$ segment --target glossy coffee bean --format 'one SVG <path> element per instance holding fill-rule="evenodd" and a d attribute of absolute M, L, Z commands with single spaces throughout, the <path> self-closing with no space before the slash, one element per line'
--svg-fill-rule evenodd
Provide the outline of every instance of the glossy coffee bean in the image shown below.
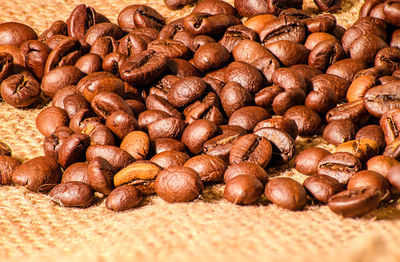
<path fill-rule="evenodd" d="M 349 180 L 353 175 L 361 170 L 362 166 L 360 160 L 353 155 L 349 153 L 345 152 L 339 152 L 341 153 L 336 153 L 328 155 L 321 160 L 318 164 L 318 174 L 327 175 L 336 179 L 342 184 L 347 184 Z"/>
<path fill-rule="evenodd" d="M 57 20 L 51 24 L 49 28 L 48 28 L 44 31 L 42 33 L 38 38 L 38 40 L 44 42 L 51 37 L 55 35 L 67 35 L 68 33 L 67 29 L 67 25 L 64 21 L 60 20 Z"/>
<path fill-rule="evenodd" d="M 139 114 L 138 120 L 138 124 L 140 128 L 144 130 L 148 128 L 146 127 L 153 122 L 157 121 L 161 119 L 169 117 L 170 115 L 163 111 L 157 110 L 147 110 Z"/>
<path fill-rule="evenodd" d="M 306 188 L 307 192 L 317 200 L 323 203 L 328 203 L 329 198 L 338 193 L 344 190 L 343 189 L 343 188 L 337 180 L 331 177 L 324 175 L 316 175 L 318 174 L 311 176 L 308 178 L 303 182 L 303 186 Z"/>
<path fill-rule="evenodd" d="M 358 131 L 355 137 L 355 139 L 357 139 L 359 140 L 364 138 L 373 140 L 374 141 L 378 144 L 380 150 L 382 150 L 386 145 L 384 133 L 381 127 L 377 125 L 367 125 L 369 126 L 365 126 Z"/>
<path fill-rule="evenodd" d="M 320 128 L 321 120 L 318 114 L 314 111 L 303 106 L 295 106 L 286 111 L 285 115 L 284 113 L 284 118 L 291 119 L 295 121 L 298 128 L 298 134 L 301 135 L 309 135 L 313 134 L 318 133 L 318 132 Z"/>
<path fill-rule="evenodd" d="M 378 207 L 380 203 L 382 195 L 380 190 L 374 187 L 364 187 L 343 191 L 333 196 L 329 199 L 328 206 L 332 211 L 345 217 L 356 217 L 364 215 L 368 213 Z"/>
<path fill-rule="evenodd" d="M 216 135 L 217 131 L 217 126 L 210 121 L 204 119 L 200 119 L 195 121 L 186 127 L 182 135 L 182 143 L 186 145 L 186 146 L 192 153 L 197 154 L 201 152 L 203 148 L 203 144 L 210 139 Z"/>
<path fill-rule="evenodd" d="M 78 94 L 73 94 L 66 96 L 63 100 L 63 107 L 67 114 L 70 119 L 80 111 L 83 110 L 90 110 L 90 105 L 87 101 L 82 95 Z"/>
<path fill-rule="evenodd" d="M 58 158 L 58 153 L 60 149 L 61 146 L 66 139 L 73 134 L 75 132 L 68 127 L 66 126 L 60 126 L 55 129 L 55 131 L 50 136 L 46 137 L 45 138 L 43 142 L 43 149 L 45 156 L 53 157 L 56 161 Z"/>
<path fill-rule="evenodd" d="M 334 108 L 327 112 L 326 117 L 327 122 L 330 122 L 340 120 L 349 120 L 358 125 L 361 126 L 367 122 L 370 116 L 367 110 L 364 105 L 363 100 L 360 100 L 352 102 L 343 104 Z"/>
<path fill-rule="evenodd" d="M 252 163 L 246 162 L 242 162 L 240 163 L 228 166 L 225 172 L 224 177 L 224 182 L 226 183 L 230 180 L 239 175 L 248 175 L 253 176 L 256 178 L 264 185 L 268 182 L 268 175 L 264 168 L 263 168 L 259 165 Z"/>
<path fill-rule="evenodd" d="M 89 136 L 91 145 L 114 145 L 115 143 L 115 139 L 113 134 L 109 128 L 99 122 L 95 120 L 85 120 L 82 126 L 82 130 L 80 132 Z"/>
<path fill-rule="evenodd" d="M 198 48 L 193 57 L 194 65 L 198 70 L 203 71 L 208 71 L 212 69 L 216 69 L 224 65 L 228 61 L 230 57 L 230 53 L 225 47 L 218 43 L 208 43 Z"/>
<path fill-rule="evenodd" d="M 153 156 L 150 160 L 152 162 L 158 165 L 164 169 L 170 168 L 171 167 L 175 167 L 184 166 L 184 165 L 190 158 L 186 153 L 178 151 L 172 150 L 167 150 L 169 151 L 164 151 Z"/>
<path fill-rule="evenodd" d="M 271 127 L 279 129 L 286 132 L 287 133 L 295 140 L 297 136 L 298 131 L 296 123 L 294 120 L 276 116 L 273 117 L 259 122 L 257 124 L 254 128 L 254 132 L 256 132 L 260 129 L 268 127 Z"/>
<path fill-rule="evenodd" d="M 209 155 L 198 155 L 189 159 L 183 166 L 191 168 L 198 173 L 200 177 L 203 182 L 219 182 L 223 181 L 225 171 L 227 167 L 224 161 L 217 157 Z"/>
<path fill-rule="evenodd" d="M 61 183 L 72 181 L 82 182 L 88 184 L 89 184 L 89 181 L 87 173 L 88 163 L 84 162 L 77 162 L 73 164 L 66 168 L 62 176 Z"/>
<path fill-rule="evenodd" d="M 127 103 L 118 95 L 112 92 L 104 91 L 99 93 L 95 96 L 91 102 L 91 106 L 94 112 L 98 115 L 106 119 L 113 113 L 117 111 L 123 111 L 128 114 L 133 115 L 133 113 L 131 109 Z"/>
<path fill-rule="evenodd" d="M 108 196 L 105 202 L 106 208 L 115 211 L 119 212 L 120 211 L 124 211 L 139 206 L 143 199 L 141 192 L 131 185 L 123 185 L 114 189 Z"/>
<path fill-rule="evenodd" d="M 214 37 L 221 37 L 225 33 L 226 29 L 232 26 L 237 25 L 241 23 L 238 17 L 231 15 L 221 14 L 213 15 L 206 13 L 192 13 L 184 17 L 184 24 L 185 30 L 190 34 L 195 36 L 200 35 L 208 35 Z"/>
<path fill-rule="evenodd" d="M 190 168 L 186 167 L 174 167 L 162 171 L 159 173 L 155 181 L 155 190 L 158 196 L 164 200 L 170 203 L 187 202 L 191 201 L 198 197 L 203 191 L 203 184 L 197 172 Z"/>
<path fill-rule="evenodd" d="M 277 19 L 266 25 L 263 29 L 260 35 L 261 42 L 266 43 L 270 43 L 275 42 L 281 40 L 287 40 L 302 44 L 305 40 L 306 36 L 306 30 L 303 23 L 298 19 L 294 17 L 288 16 L 282 16 Z"/>
<path fill-rule="evenodd" d="M 59 67 L 70 65 L 74 65 L 81 55 L 82 57 L 83 50 L 79 41 L 76 38 L 68 37 L 67 38 L 61 39 L 48 55 L 44 69 L 45 74 Z"/>
<path fill-rule="evenodd" d="M 342 47 L 338 42 L 334 41 L 325 40 L 317 44 L 311 51 L 308 57 L 308 64 L 320 70 L 324 71 L 330 66 L 338 61 L 343 59 L 345 57 L 345 53 Z"/>
<path fill-rule="evenodd" d="M 248 107 L 243 107 L 237 110 L 230 116 L 228 124 L 230 125 L 234 125 L 239 126 L 243 128 L 249 132 L 252 131 L 257 123 L 270 117 L 270 115 L 264 108 L 256 106 L 246 106 Z"/>
<path fill-rule="evenodd" d="M 259 180 L 253 176 L 249 175 L 239 175 L 229 180 L 225 186 L 224 193 L 224 198 L 230 202 L 235 204 L 244 205 L 251 204 L 255 202 L 260 197 L 264 190 L 263 186 Z"/>
<path fill-rule="evenodd" d="M 383 155 L 395 158 L 395 159 L 400 160 L 400 137 L 398 137 L 391 143 L 387 145 L 383 153 Z"/>
<path fill-rule="evenodd" d="M 304 77 L 298 71 L 291 68 L 279 68 L 274 71 L 271 79 L 273 84 L 282 88 L 286 90 L 288 89 L 295 88 L 299 88 L 303 90 L 305 92 L 307 88 L 307 84 Z"/>
<path fill-rule="evenodd" d="M 237 16 L 238 15 L 236 9 L 230 4 L 224 1 L 220 0 L 204 0 L 198 3 L 197 3 L 193 11 L 194 12 L 206 13 L 214 15 L 219 14 L 235 15 Z"/>
<path fill-rule="evenodd" d="M 120 110 L 116 111 L 115 111 L 107 117 L 106 121 L 106 125 L 118 138 L 123 139 L 126 135 L 135 130 L 138 128 L 138 124 L 136 119 L 130 114 L 126 113 L 125 111 Z"/>
<path fill-rule="evenodd" d="M 186 151 L 185 146 L 181 141 L 175 139 L 169 138 L 160 138 L 155 140 L 154 140 L 152 144 L 151 145 L 152 151 L 156 154 L 166 151 L 174 150 L 175 151 L 184 152 Z"/>
<path fill-rule="evenodd" d="M 287 40 L 281 40 L 266 44 L 265 47 L 280 61 L 283 66 L 288 67 L 297 64 L 306 64 L 308 59 L 309 51 L 306 47 L 300 44 Z"/>
<path fill-rule="evenodd" d="M 286 177 L 279 177 L 270 180 L 267 184 L 265 188 L 265 195 L 269 201 L 282 208 L 283 208 L 295 211 L 296 210 L 301 210 L 305 206 L 307 197 L 305 188 L 301 184 L 294 180 L 290 178 Z"/>
<path fill-rule="evenodd" d="M 115 146 L 109 145 L 92 145 L 90 146 L 89 146 L 86 152 L 86 158 L 89 162 L 93 159 L 97 157 L 101 157 L 103 158 L 112 165 L 116 172 L 117 171 L 118 171 L 135 161 L 135 159 L 128 153 L 126 151 Z"/>
<path fill-rule="evenodd" d="M 0 80 L 1 82 L 12 74 L 14 65 L 13 62 L 13 56 L 8 53 L 4 52 L 1 52 L 0 55 L 0 67 L 1 65 L 0 74 Z"/>
<path fill-rule="evenodd" d="M 60 182 L 62 174 L 60 166 L 53 158 L 45 156 L 41 156 L 29 160 L 23 163 L 16 168 L 12 174 L 12 182 L 18 185 L 24 186 L 28 189 L 35 192 L 46 191 L 50 189 Z"/>
<path fill-rule="evenodd" d="M 326 71 L 327 74 L 331 74 L 334 75 L 339 76 L 349 81 L 352 81 L 356 73 L 362 70 L 367 68 L 367 64 L 362 60 L 358 59 L 354 59 L 348 58 L 350 59 L 344 59 L 337 62 L 328 67 Z"/>
<path fill-rule="evenodd" d="M 35 40 L 37 39 L 37 35 L 33 29 L 27 25 L 15 22 L 6 22 L 4 23 L 0 23 L 0 45 L 13 45 L 19 47 L 26 41 L 29 40 Z"/>
<path fill-rule="evenodd" d="M 208 85 L 201 78 L 195 77 L 185 77 L 173 84 L 171 88 L 168 92 L 168 102 L 173 106 L 178 107 L 182 107 L 187 105 L 197 99 L 201 97 L 204 93 Z"/>
<path fill-rule="evenodd" d="M 394 166 L 393 166 L 388 173 L 388 174 L 386 177 L 392 186 L 398 190 L 400 189 L 400 165 L 398 164 Z"/>
<path fill-rule="evenodd" d="M 266 167 L 270 161 L 272 156 L 272 148 L 271 144 L 268 139 L 254 134 L 249 134 L 243 136 L 236 141 L 233 145 L 229 157 L 229 162 L 231 165 L 236 164 L 243 162 L 248 162 L 258 164 L 262 166 L 262 167 Z"/>
<path fill-rule="evenodd" d="M 74 134 L 65 139 L 65 140 L 60 147 L 58 154 L 58 161 L 63 168 L 66 168 L 72 164 L 76 162 L 81 162 L 85 160 L 85 155 L 86 151 L 90 144 L 90 137 L 85 134 Z"/>
<path fill-rule="evenodd" d="M 87 169 L 87 173 L 89 184 L 95 191 L 103 194 L 104 195 L 109 195 L 114 188 L 113 180 L 115 174 L 115 170 L 110 163 L 109 163 L 104 159 L 100 157 L 95 157 L 90 161 Z"/>
<path fill-rule="evenodd" d="M 229 161 L 229 155 L 233 145 L 240 137 L 242 135 L 239 133 L 234 133 L 230 134 L 225 134 L 219 135 L 211 139 L 204 143 L 203 148 L 203 152 L 204 154 L 218 157 L 227 162 Z"/>
<path fill-rule="evenodd" d="M 224 87 L 221 92 L 220 97 L 222 106 L 227 116 L 229 117 L 237 110 L 245 106 L 251 105 L 252 99 L 250 92 L 245 88 L 243 87 L 238 83 L 236 82 L 228 82 Z"/>
<path fill-rule="evenodd" d="M 386 21 L 393 25 L 398 26 L 396 27 L 400 26 L 400 21 L 399 17 L 400 11 L 400 5 L 398 1 L 392 0 L 391 1 L 387 1 L 384 3 L 383 10 L 385 15 Z"/>
<path fill-rule="evenodd" d="M 390 144 L 392 142 L 399 136 L 400 132 L 400 109 L 392 109 L 383 114 L 379 122 L 385 137 L 386 144 Z"/>
<path fill-rule="evenodd" d="M 182 134 L 187 126 L 186 122 L 180 119 L 173 117 L 167 117 L 154 122 L 148 125 L 148 132 L 150 139 L 150 140 L 154 140 L 158 138 L 179 138 Z M 200 121 L 202 120 L 197 120 Z M 206 121 L 208 120 L 203 120 Z"/>
<path fill-rule="evenodd" d="M 347 152 L 352 154 L 358 158 L 362 162 L 364 162 L 371 158 L 375 156 L 379 153 L 379 147 L 377 143 L 373 140 L 367 138 L 363 138 L 359 140 L 351 140 L 341 144 L 337 145 L 336 150 L 336 152 Z"/>
<path fill-rule="evenodd" d="M 263 81 L 261 73 L 253 66 L 249 64 L 242 62 L 232 62 L 228 67 L 225 76 L 225 82 L 236 82 L 240 84 L 252 94 L 257 93 L 262 87 Z"/>
<path fill-rule="evenodd" d="M 42 80 L 41 89 L 44 94 L 49 97 L 53 98 L 57 92 L 63 88 L 68 86 L 75 85 L 84 77 L 84 73 L 80 71 L 77 67 L 70 65 L 58 67 L 45 74 Z"/>
<path fill-rule="evenodd" d="M 16 159 L 10 156 L 6 155 L 0 155 L 0 185 L 10 185 L 12 182 L 12 174 L 16 168 L 20 165 L 20 162 Z"/>
<path fill-rule="evenodd" d="M 68 123 L 68 117 L 65 111 L 65 110 L 55 107 L 48 107 L 44 109 L 37 115 L 36 120 L 36 126 L 40 133 L 46 137 L 48 137 L 53 134 L 56 130 L 56 128 L 62 126 L 66 126 Z"/>
<path fill-rule="evenodd" d="M 39 99 L 40 91 L 40 85 L 38 81 L 31 74 L 26 72 L 21 72 L 23 73 L 13 75 L 9 77 L 2 81 L 0 86 L 1 96 L 5 102 L 15 107 L 26 107 L 32 104 Z"/>
<path fill-rule="evenodd" d="M 348 141 L 354 139 L 358 128 L 352 121 L 348 120 L 337 120 L 329 123 L 324 129 L 323 133 L 323 137 L 327 142 L 336 146 L 340 144 Z"/>
<path fill-rule="evenodd" d="M 274 99 L 272 105 L 273 110 L 276 115 L 284 115 L 287 110 L 296 105 L 300 105 L 303 104 L 305 99 L 306 99 L 306 95 L 304 91 L 302 89 L 298 88 L 290 88 L 278 94 Z"/>
<path fill-rule="evenodd" d="M 50 191 L 49 196 L 52 201 L 62 206 L 67 207 L 78 207 L 85 208 L 90 206 L 93 202 L 95 197 L 92 188 L 88 184 L 81 182 L 73 181 L 62 183 L 56 186 Z"/>
<path fill-rule="evenodd" d="M 28 40 L 21 45 L 20 49 L 25 58 L 25 66 L 34 74 L 37 79 L 42 79 L 44 74 L 45 66 L 46 61 L 51 50 L 46 44 L 40 41 L 36 40 Z"/>
<path fill-rule="evenodd" d="M 367 170 L 374 171 L 379 173 L 385 177 L 388 178 L 390 174 L 390 169 L 394 166 L 399 164 L 400 162 L 393 158 L 388 156 L 378 155 L 368 160 L 366 164 Z"/>
<path fill-rule="evenodd" d="M 129 133 L 123 138 L 123 139 L 121 143 L 120 148 L 126 151 L 127 152 L 137 160 L 141 160 L 146 158 L 149 152 L 150 146 L 150 141 L 149 137 L 145 132 L 139 131 L 133 131 Z"/>
<path fill-rule="evenodd" d="M 388 84 L 376 86 L 372 88 L 367 91 L 364 97 L 364 103 L 366 108 L 370 114 L 376 117 L 381 117 L 385 113 L 391 109 L 400 108 L 400 102 L 399 98 L 400 94 L 400 82 L 389 82 Z"/>
<path fill-rule="evenodd" d="M 234 26 L 228 27 L 220 43 L 227 48 L 227 49 L 230 53 L 236 45 L 244 39 L 247 39 L 257 41 L 259 37 L 257 33 L 251 29 L 243 25 L 236 25 Z"/>
<path fill-rule="evenodd" d="M 326 156 L 331 154 L 330 152 L 322 148 L 318 147 L 311 147 L 300 152 L 297 156 L 295 160 L 295 169 L 301 173 L 305 175 L 316 175 L 318 170 L 318 163 Z"/>
<path fill-rule="evenodd" d="M 348 191 L 349 190 L 362 187 L 374 187 L 380 189 L 382 192 L 382 196 L 383 196 L 387 193 L 389 193 L 389 184 L 388 180 L 379 173 L 374 171 L 367 170 L 363 170 L 353 175 L 349 182 L 347 186 Z"/>
<path fill-rule="evenodd" d="M 364 75 L 356 78 L 354 80 L 349 87 L 348 91 L 347 92 L 346 98 L 348 102 L 352 102 L 363 99 L 366 92 L 371 88 L 376 85 L 377 80 L 375 76 L 369 75 Z"/>
<path fill-rule="evenodd" d="M 75 68 L 76 67 L 80 70 L 87 75 L 95 72 L 102 71 L 102 60 L 100 56 L 96 54 L 89 53 L 79 58 L 75 64 Z"/>

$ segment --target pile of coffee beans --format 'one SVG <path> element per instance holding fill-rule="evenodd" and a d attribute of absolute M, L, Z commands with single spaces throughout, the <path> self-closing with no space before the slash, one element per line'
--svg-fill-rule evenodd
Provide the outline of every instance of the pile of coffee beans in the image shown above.
<path fill-rule="evenodd" d="M 13 158 L 7 145 L 0 144 L 0 183 L 21 185 L 32 191 L 48 193 L 53 201 L 67 207 L 89 207 L 103 197 L 108 210 L 121 211 L 142 205 L 146 196 L 156 194 L 169 203 L 192 201 L 201 195 L 205 186 L 225 182 L 224 198 L 233 203 L 243 205 L 254 203 L 265 197 L 277 206 L 291 210 L 301 210 L 308 204 L 327 204 L 332 211 L 347 217 L 361 216 L 385 203 L 393 202 L 399 196 L 400 180 L 400 1 L 367 0 L 361 8 L 359 19 L 347 30 L 336 23 L 335 16 L 325 13 L 311 17 L 301 9 L 303 0 L 236 0 L 234 6 L 219 0 L 203 0 L 198 3 L 191 14 L 168 23 L 155 9 L 145 5 L 130 5 L 120 11 L 117 25 L 92 8 L 83 4 L 76 7 L 66 21 L 56 21 L 39 36 L 29 26 L 13 22 L 0 24 L 0 70 L 1 96 L 5 102 L 15 107 L 31 107 L 43 96 L 53 100 L 36 118 L 37 129 L 44 137 L 44 156 L 36 157 L 21 164 Z M 318 136 L 337 147 L 333 153 L 319 147 L 312 147 L 295 153 L 297 136 Z M 301 184 L 289 177 L 271 177 L 269 168 L 280 166 L 290 168 L 294 166 L 297 171 L 309 177 Z M 316 4 L 323 11 L 334 11 L 340 8 L 340 1 L 317 0 Z M 177 9 L 194 2 L 189 0 L 163 0 L 169 8 Z"/>

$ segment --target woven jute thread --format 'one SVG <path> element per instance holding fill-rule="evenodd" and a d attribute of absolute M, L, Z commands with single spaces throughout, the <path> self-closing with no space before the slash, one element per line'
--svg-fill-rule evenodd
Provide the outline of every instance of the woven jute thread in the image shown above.
<path fill-rule="evenodd" d="M 400 205 L 393 204 L 381 208 L 361 219 L 344 219 L 334 214 L 326 207 L 311 206 L 303 212 L 290 212 L 266 203 L 246 207 L 236 206 L 222 200 L 223 186 L 217 185 L 206 189 L 201 199 L 186 204 L 167 204 L 156 196 L 152 197 L 140 208 L 117 214 L 106 209 L 103 202 L 88 209 L 62 208 L 51 202 L 47 196 L 29 191 L 21 187 L 6 186 L 0 187 L 0 261 L 152 261 L 156 260 L 171 261 L 330 261 L 366 261 L 383 262 L 400 261 Z M 0 2 L 0 22 L 15 21 L 27 23 L 40 33 L 57 19 L 66 19 L 75 5 L 84 2 L 110 18 L 114 23 L 120 10 L 129 4 L 140 3 L 152 6 L 170 20 L 180 17 L 190 12 L 190 7 L 173 13 L 165 7 L 161 1 L 123 1 L 104 0 L 100 1 L 52 0 L 14 0 Z M 5 104 L 0 104 L 0 140 L 8 143 L 13 149 L 14 156 L 22 161 L 43 154 L 41 145 L 43 138 L 35 128 L 35 117 L 43 106 L 37 105 L 28 109 L 15 109 Z M 336 14 L 339 23 L 347 27 L 355 21 L 362 2 L 344 0 L 342 10 Z M 331 146 L 325 144 L 321 138 L 298 138 L 297 149 L 318 145 L 333 150 Z M 283 167 L 269 170 L 272 175 L 290 176 L 301 182 L 306 178 L 292 169 L 287 170 Z M 311 0 L 306 0 L 304 8 L 307 12 L 315 13 L 317 9 Z"/>

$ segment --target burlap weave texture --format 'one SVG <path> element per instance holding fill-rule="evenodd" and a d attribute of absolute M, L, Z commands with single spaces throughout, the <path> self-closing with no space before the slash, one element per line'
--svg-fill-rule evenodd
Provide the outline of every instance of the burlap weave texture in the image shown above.
<path fill-rule="evenodd" d="M 393 204 L 382 208 L 361 219 L 344 219 L 334 214 L 326 207 L 310 206 L 303 212 L 290 212 L 266 203 L 246 207 L 236 206 L 222 199 L 223 187 L 218 185 L 207 189 L 201 199 L 185 204 L 167 204 L 157 197 L 152 197 L 140 208 L 120 213 L 114 213 L 104 208 L 104 202 L 87 209 L 74 209 L 58 207 L 47 196 L 30 192 L 21 187 L 7 186 L 0 187 L 0 261 L 155 261 L 329 261 L 366 261 L 383 262 L 400 261 L 400 205 Z M 138 3 L 148 4 L 170 19 L 178 18 L 190 12 L 190 7 L 174 13 L 165 8 L 161 0 L 116 1 L 110 0 L 88 0 L 84 1 L 70 0 L 1 0 L 0 5 L 0 22 L 15 21 L 26 23 L 41 32 L 57 19 L 66 19 L 74 6 L 80 3 L 86 3 L 116 22 L 116 18 L 120 10 L 129 4 Z M 28 109 L 15 109 L 5 104 L 0 104 L 0 140 L 7 142 L 13 149 L 14 155 L 22 161 L 42 154 L 42 137 L 35 128 L 35 118 L 40 110 L 41 105 Z M 362 2 L 343 0 L 343 8 L 337 15 L 339 24 L 347 26 L 356 20 Z M 306 138 L 297 140 L 297 149 L 323 143 L 320 138 Z M 305 180 L 303 176 L 289 169 L 282 175 L 291 176 L 300 181 Z M 306 0 L 305 11 L 315 12 L 316 8 L 312 1 Z M 269 171 L 280 173 L 281 169 Z"/>

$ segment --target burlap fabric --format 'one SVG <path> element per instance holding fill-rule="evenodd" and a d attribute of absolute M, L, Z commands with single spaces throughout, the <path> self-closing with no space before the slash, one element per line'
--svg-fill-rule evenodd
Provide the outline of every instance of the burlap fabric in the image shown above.
<path fill-rule="evenodd" d="M 327 207 L 310 206 L 303 212 L 290 212 L 262 201 L 258 205 L 242 207 L 233 205 L 222 199 L 223 187 L 217 185 L 206 190 L 201 199 L 187 204 L 167 204 L 157 197 L 150 197 L 142 207 L 122 213 L 114 213 L 104 208 L 104 201 L 88 209 L 62 208 L 51 202 L 47 196 L 30 192 L 21 187 L 9 186 L 0 187 L 0 261 L 151 261 L 155 260 L 166 261 L 354 261 L 400 261 L 400 205 L 393 204 L 383 207 L 361 219 L 345 219 L 332 213 Z M 15 109 L 5 104 L 0 104 L 0 140 L 9 143 L 16 157 L 22 161 L 42 154 L 42 137 L 35 128 L 34 120 L 41 106 L 28 109 Z M 0 0 L 0 22 L 15 21 L 26 23 L 41 32 L 55 20 L 67 18 L 73 7 L 83 1 L 71 0 Z M 190 12 L 190 7 L 175 13 L 165 8 L 161 0 L 146 1 L 110 0 L 85 0 L 86 4 L 92 6 L 115 22 L 118 12 L 127 5 L 135 3 L 149 4 L 171 20 Z M 344 0 L 343 9 L 337 15 L 339 23 L 346 26 L 355 21 L 361 2 Z M 305 138 L 296 140 L 298 149 L 324 143 L 321 138 Z M 292 170 L 279 169 L 268 172 L 293 177 L 302 183 L 305 177 Z M 316 13 L 316 7 L 311 1 L 306 0 L 305 10 Z"/>

